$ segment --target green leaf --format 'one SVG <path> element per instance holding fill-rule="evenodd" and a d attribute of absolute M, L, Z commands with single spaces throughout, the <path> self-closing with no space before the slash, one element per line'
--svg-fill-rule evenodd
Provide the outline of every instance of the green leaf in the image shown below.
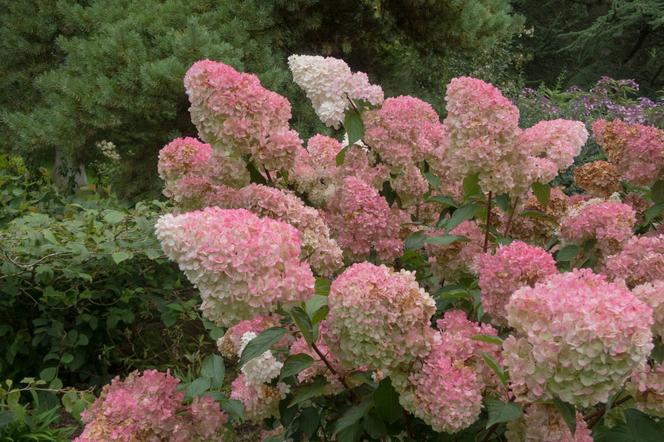
<path fill-rule="evenodd" d="M 431 172 L 425 172 L 424 175 L 432 189 L 439 189 L 441 184 L 441 182 L 438 176 L 437 176 Z"/>
<path fill-rule="evenodd" d="M 334 428 L 333 436 L 347 428 L 359 422 L 360 420 L 365 414 L 373 404 L 371 400 L 366 399 L 361 403 L 351 407 L 343 414 L 343 416 L 336 421 Z"/>
<path fill-rule="evenodd" d="M 220 355 L 212 354 L 205 358 L 201 366 L 201 375 L 211 380 L 210 383 L 213 388 L 219 388 L 223 386 L 225 374 L 225 367 L 223 359 Z"/>
<path fill-rule="evenodd" d="M 635 409 L 627 409 L 624 414 L 625 418 L 625 422 L 616 425 L 609 429 L 603 426 L 595 426 L 593 429 L 593 438 L 595 442 L 661 442 L 664 431 L 664 423 L 655 421 L 647 415 Z"/>
<path fill-rule="evenodd" d="M 317 409 L 313 407 L 308 407 L 303 409 L 300 416 L 298 420 L 299 424 L 299 428 L 305 436 L 304 440 L 310 440 L 318 428 L 320 421 L 320 415 Z"/>
<path fill-rule="evenodd" d="M 510 208 L 510 198 L 508 194 L 501 194 L 496 196 L 494 200 L 495 200 L 496 205 L 504 212 L 508 212 Z"/>
<path fill-rule="evenodd" d="M 442 245 L 448 245 L 457 242 L 466 242 L 470 240 L 465 236 L 451 235 L 444 235 L 442 236 L 435 236 L 427 237 L 424 241 L 425 244 Z"/>
<path fill-rule="evenodd" d="M 486 400 L 486 404 L 489 418 L 485 428 L 488 428 L 495 424 L 518 420 L 523 414 L 521 407 L 514 403 L 510 402 L 506 403 L 494 398 L 490 398 Z"/>
<path fill-rule="evenodd" d="M 664 203 L 664 180 L 660 180 L 656 182 L 655 182 L 651 189 L 651 195 L 653 202 L 658 203 Z"/>
<path fill-rule="evenodd" d="M 550 191 L 551 189 L 549 185 L 536 182 L 532 184 L 532 190 L 540 204 L 545 205 L 548 203 L 550 196 Z"/>
<path fill-rule="evenodd" d="M 564 420 L 570 429 L 571 432 L 574 436 L 576 429 L 576 410 L 574 405 L 565 402 L 561 400 L 557 397 L 554 397 L 553 401 L 554 405 L 558 410 L 561 414 Z"/>
<path fill-rule="evenodd" d="M 358 112 L 353 109 L 349 109 L 346 113 L 344 117 L 344 128 L 348 136 L 348 146 L 351 146 L 363 138 L 364 134 L 364 125 L 361 116 Z"/>
<path fill-rule="evenodd" d="M 389 423 L 392 423 L 398 420 L 403 414 L 403 409 L 399 402 L 399 398 L 398 394 L 393 387 L 389 377 L 382 380 L 373 395 L 376 411 L 381 418 Z"/>
<path fill-rule="evenodd" d="M 571 261 L 578 255 L 579 249 L 578 245 L 567 245 L 558 251 L 555 259 L 559 262 L 567 262 Z"/>
<path fill-rule="evenodd" d="M 550 215 L 540 211 L 532 209 L 528 209 L 521 212 L 520 211 L 520 216 L 538 219 L 541 219 L 549 221 L 555 221 L 555 218 Z"/>
<path fill-rule="evenodd" d="M 221 408 L 227 413 L 228 413 L 232 421 L 239 421 L 243 419 L 244 413 L 244 409 L 242 403 L 238 400 L 223 398 L 220 401 Z"/>
<path fill-rule="evenodd" d="M 118 224 L 124 220 L 125 216 L 126 215 L 121 212 L 113 210 L 108 210 L 110 211 L 107 211 L 103 218 L 106 222 L 113 225 Z"/>
<path fill-rule="evenodd" d="M 294 307 L 291 311 L 291 315 L 296 325 L 297 325 L 305 340 L 311 347 L 316 339 L 315 339 L 313 327 L 312 323 L 308 315 L 302 308 L 298 307 Z"/>
<path fill-rule="evenodd" d="M 133 257 L 133 253 L 127 252 L 122 251 L 120 252 L 116 252 L 112 254 L 112 258 L 115 263 L 118 264 Z"/>
<path fill-rule="evenodd" d="M 13 421 L 14 417 L 13 413 L 12 412 L 8 410 L 3 410 L 5 411 L 0 411 L 0 430 L 1 430 L 8 425 Z"/>
<path fill-rule="evenodd" d="M 74 357 L 73 355 L 69 353 L 64 353 L 60 360 L 63 364 L 67 364 L 71 363 L 74 359 Z"/>
<path fill-rule="evenodd" d="M 425 232 L 421 231 L 417 231 L 408 236 L 405 241 L 404 246 L 405 250 L 415 250 L 419 249 L 423 247 L 426 236 Z"/>
<path fill-rule="evenodd" d="M 328 301 L 328 296 L 315 295 L 305 302 L 305 310 L 308 316 L 311 317 L 319 310 L 323 307 L 327 305 Z"/>
<path fill-rule="evenodd" d="M 263 331 L 255 338 L 247 344 L 243 351 L 237 366 L 241 367 L 250 360 L 262 354 L 271 348 L 271 346 L 278 342 L 286 333 L 286 329 L 279 327 L 273 327 Z"/>
<path fill-rule="evenodd" d="M 494 358 L 489 354 L 485 352 L 482 352 L 482 356 L 485 362 L 496 374 L 500 380 L 503 385 L 507 386 L 508 382 L 508 378 L 506 373 Z"/>
<path fill-rule="evenodd" d="M 53 233 L 48 229 L 44 229 L 43 231 L 42 229 L 42 234 L 47 241 L 53 244 L 58 244 L 58 242 Z"/>
<path fill-rule="evenodd" d="M 349 146 L 345 146 L 337 153 L 336 158 L 336 165 L 338 166 L 342 166 L 344 162 L 346 153 L 349 148 Z"/>
<path fill-rule="evenodd" d="M 57 373 L 57 367 L 49 367 L 42 370 L 39 375 L 40 379 L 44 380 L 44 381 L 48 382 L 52 381 L 55 377 Z"/>
<path fill-rule="evenodd" d="M 471 175 L 464 178 L 463 183 L 463 190 L 464 196 L 466 200 L 472 196 L 481 195 L 482 193 L 479 183 L 479 173 Z"/>
<path fill-rule="evenodd" d="M 458 206 L 457 204 L 451 197 L 447 196 L 436 195 L 431 197 L 427 199 L 427 202 L 434 202 L 442 205 L 446 207 L 450 207 L 457 208 Z"/>
<path fill-rule="evenodd" d="M 311 356 L 302 353 L 300 354 L 290 355 L 284 362 L 281 371 L 280 376 L 280 380 L 284 379 L 297 374 L 309 367 L 313 364 L 314 360 Z"/>
<path fill-rule="evenodd" d="M 315 279 L 315 294 L 321 296 L 328 296 L 330 290 L 331 282 L 331 281 L 325 278 L 324 278 L 319 277 Z"/>
<path fill-rule="evenodd" d="M 471 337 L 473 338 L 471 339 L 483 342 L 497 345 L 502 346 L 503 342 L 503 341 L 500 337 L 492 335 L 480 334 L 478 334 Z"/>
<path fill-rule="evenodd" d="M 472 219 L 478 207 L 475 203 L 470 203 L 459 208 L 455 210 L 451 217 L 445 222 L 445 227 L 448 232 L 452 230 L 460 224 L 465 221 Z"/>
<path fill-rule="evenodd" d="M 336 442 L 359 442 L 362 432 L 362 428 L 359 421 L 339 432 L 336 436 Z"/>
<path fill-rule="evenodd" d="M 328 384 L 323 377 L 317 377 L 313 382 L 309 383 L 303 385 L 295 391 L 293 397 L 288 406 L 289 408 L 300 403 L 312 398 L 317 397 L 325 393 Z"/>
<path fill-rule="evenodd" d="M 210 388 L 211 384 L 211 379 L 206 377 L 201 377 L 196 379 L 188 385 L 186 391 L 188 397 L 192 398 L 201 396 L 204 393 Z"/>
<path fill-rule="evenodd" d="M 658 203 L 646 210 L 645 215 L 645 223 L 647 224 L 651 222 L 657 218 L 664 210 L 664 203 Z"/>

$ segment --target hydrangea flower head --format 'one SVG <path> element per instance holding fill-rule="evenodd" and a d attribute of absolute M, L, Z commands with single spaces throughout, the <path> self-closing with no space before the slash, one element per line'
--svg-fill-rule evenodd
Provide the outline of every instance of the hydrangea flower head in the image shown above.
<path fill-rule="evenodd" d="M 656 236 L 641 236 L 631 238 L 624 246 L 620 252 L 607 258 L 602 271 L 611 278 L 616 279 L 620 278 L 625 280 L 628 286 L 632 287 L 649 282 L 653 282 L 662 278 L 664 274 L 664 233 Z"/>
<path fill-rule="evenodd" d="M 602 160 L 598 160 L 583 165 L 574 169 L 574 177 L 576 185 L 584 190 L 593 196 L 606 198 L 619 190 L 619 182 L 620 176 L 616 167 L 611 163 Z"/>
<path fill-rule="evenodd" d="M 239 72 L 224 63 L 202 60 L 193 64 L 185 75 L 184 84 L 191 103 L 190 114 L 201 138 L 226 154 L 236 157 L 250 154 L 259 169 L 266 168 L 272 170 L 289 170 L 292 166 L 296 153 L 302 146 L 302 142 L 296 132 L 292 131 L 289 126 L 291 107 L 286 98 L 263 87 L 256 75 Z"/>
<path fill-rule="evenodd" d="M 201 310 L 208 319 L 220 325 L 230 325 L 240 320 L 275 311 L 279 305 L 288 306 L 301 302 L 313 295 L 314 278 L 308 265 L 300 260 L 301 244 L 298 231 L 289 224 L 267 218 L 261 218 L 244 209 L 223 209 L 213 207 L 176 216 L 170 214 L 162 216 L 156 224 L 157 236 L 167 256 L 178 263 L 180 268 L 200 291 L 202 300 Z"/>
<path fill-rule="evenodd" d="M 576 432 L 572 434 L 569 427 L 560 413 L 556 408 L 550 405 L 534 403 L 526 406 L 523 417 L 516 421 L 508 422 L 506 434 L 508 442 L 593 442 L 591 432 L 581 414 L 577 411 L 576 418 Z"/>
<path fill-rule="evenodd" d="M 396 272 L 384 266 L 378 266 L 366 262 L 352 265 L 333 281 L 328 299 L 329 313 L 327 319 L 328 328 L 325 336 L 328 347 L 345 367 L 356 368 L 366 365 L 372 369 L 388 371 L 407 366 L 417 358 L 425 356 L 430 348 L 430 337 L 432 333 L 429 321 L 435 310 L 435 302 L 416 282 L 414 273 L 403 270 Z"/>
<path fill-rule="evenodd" d="M 446 245 L 427 243 L 425 249 L 429 257 L 429 261 L 431 265 L 432 272 L 440 278 L 449 281 L 455 281 L 464 275 L 473 274 L 477 271 L 477 265 L 479 256 L 482 252 L 483 239 L 484 235 L 480 228 L 475 221 L 464 221 L 449 232 L 450 235 L 461 236 L 467 238 L 467 241 L 459 241 Z M 444 234 L 444 231 L 434 230 L 429 233 L 429 236 L 439 236 Z"/>
<path fill-rule="evenodd" d="M 610 162 L 615 165 L 625 180 L 637 185 L 649 185 L 659 177 L 664 167 L 664 131 L 657 128 L 636 123 L 628 124 L 619 119 L 609 122 L 601 119 L 595 121 L 592 126 L 593 132 L 596 140 L 607 156 Z"/>
<path fill-rule="evenodd" d="M 536 246 L 532 246 L 520 241 L 515 241 L 506 246 L 500 246 L 495 254 L 482 254 L 479 259 L 479 284 L 482 295 L 482 304 L 485 310 L 497 324 L 506 324 L 505 307 L 511 296 L 516 290 L 523 286 L 532 286 L 547 276 L 558 273 L 553 257 L 545 250 Z"/>
<path fill-rule="evenodd" d="M 399 401 L 405 409 L 431 426 L 435 431 L 453 433 L 469 426 L 478 419 L 482 405 L 481 383 L 472 367 L 456 362 L 450 357 L 442 340 L 438 337 L 434 342 L 430 352 L 423 360 L 420 367 L 409 374 L 404 386 L 397 384 L 396 388 L 399 393 Z"/>
<path fill-rule="evenodd" d="M 633 370 L 643 368 L 652 348 L 652 309 L 633 295 L 622 283 L 609 283 L 603 275 L 594 274 L 591 270 L 584 269 L 550 276 L 533 287 L 523 287 L 514 293 L 506 307 L 508 323 L 518 332 L 504 341 L 503 348 L 504 362 L 509 369 L 512 389 L 518 400 L 525 401 L 548 399 L 554 394 L 564 401 L 584 408 L 605 401 L 617 390 Z"/>
<path fill-rule="evenodd" d="M 311 102 L 320 120 L 327 126 L 337 129 L 343 120 L 345 111 L 351 107 L 350 100 L 362 100 L 374 105 L 380 105 L 383 101 L 384 97 L 382 89 L 378 86 L 370 84 L 367 75 L 361 72 L 352 73 L 348 65 L 342 60 L 331 57 L 300 55 L 291 55 L 288 60 L 288 64 L 293 76 L 293 81 L 302 88 Z"/>
<path fill-rule="evenodd" d="M 660 417 L 664 417 L 664 365 L 660 363 L 653 367 L 647 366 L 642 370 L 636 371 L 632 376 L 626 387 L 627 392 L 635 399 L 636 408 L 648 414 Z"/>
<path fill-rule="evenodd" d="M 81 416 L 85 426 L 83 433 L 74 440 L 80 442 L 114 441 L 131 442 L 138 440 L 166 440 L 178 442 L 211 440 L 227 420 L 217 403 L 208 397 L 197 398 L 189 406 L 183 405 L 184 393 L 176 390 L 179 380 L 167 373 L 161 373 L 155 370 L 147 370 L 141 374 L 133 372 L 124 381 L 117 378 L 104 387 L 100 396 Z"/>

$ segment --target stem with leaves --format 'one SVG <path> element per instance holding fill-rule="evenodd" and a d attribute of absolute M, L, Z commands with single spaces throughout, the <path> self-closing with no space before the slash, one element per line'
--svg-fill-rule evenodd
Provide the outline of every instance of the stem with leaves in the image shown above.
<path fill-rule="evenodd" d="M 350 391 L 350 388 L 346 382 L 344 377 L 336 370 L 334 368 L 322 352 L 315 343 L 312 343 L 312 348 L 330 371 L 337 377 L 346 390 Z"/>
<path fill-rule="evenodd" d="M 505 229 L 503 235 L 505 237 L 507 237 L 509 233 L 511 226 L 516 210 L 519 201 L 519 197 L 517 196 L 514 201 L 513 205 L 510 208 L 508 218 Z"/>

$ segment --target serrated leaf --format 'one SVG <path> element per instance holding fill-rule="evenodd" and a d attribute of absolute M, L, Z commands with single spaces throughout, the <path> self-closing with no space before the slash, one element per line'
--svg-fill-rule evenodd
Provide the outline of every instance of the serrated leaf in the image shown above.
<path fill-rule="evenodd" d="M 351 146 L 363 138 L 364 134 L 364 125 L 361 116 L 358 112 L 353 109 L 349 109 L 346 113 L 344 117 L 344 128 L 348 136 L 348 145 Z"/>
<path fill-rule="evenodd" d="M 116 264 L 119 264 L 124 261 L 132 258 L 133 254 L 129 252 L 126 252 L 122 251 L 120 252 L 116 252 L 111 255 L 111 256 L 113 260 Z"/>
<path fill-rule="evenodd" d="M 576 431 L 576 410 L 574 405 L 565 402 L 561 400 L 557 397 L 554 397 L 553 402 L 554 405 L 558 410 L 566 423 L 570 429 L 571 433 L 574 435 Z"/>
<path fill-rule="evenodd" d="M 393 423 L 401 417 L 403 413 L 403 409 L 399 402 L 399 396 L 392 386 L 390 378 L 389 377 L 382 380 L 373 395 L 376 411 L 381 418 L 389 423 Z"/>
<path fill-rule="evenodd" d="M 523 414 L 522 410 L 520 406 L 512 402 L 505 403 L 497 399 L 490 398 L 486 400 L 486 405 L 489 417 L 486 426 L 488 428 L 495 424 L 513 421 L 519 419 Z"/>
<path fill-rule="evenodd" d="M 450 235 L 444 235 L 442 236 L 432 236 L 425 238 L 424 242 L 425 244 L 440 245 L 449 245 L 456 242 L 466 242 L 470 240 L 466 236 Z"/>
<path fill-rule="evenodd" d="M 350 407 L 336 422 L 334 428 L 333 436 L 344 430 L 349 427 L 359 422 L 360 420 L 370 408 L 373 404 L 371 400 L 365 399 L 364 401 L 357 405 Z"/>
<path fill-rule="evenodd" d="M 255 338 L 247 344 L 243 351 L 238 364 L 240 368 L 250 360 L 262 354 L 271 348 L 271 346 L 278 342 L 286 333 L 286 329 L 279 327 L 273 327 L 263 331 Z"/>
<path fill-rule="evenodd" d="M 287 408 L 293 407 L 293 406 L 305 401 L 324 394 L 328 385 L 324 378 L 318 376 L 312 383 L 308 383 L 303 385 L 296 390 Z"/>
<path fill-rule="evenodd" d="M 213 388 L 219 388 L 223 386 L 225 374 L 225 367 L 223 359 L 220 355 L 212 354 L 205 358 L 201 366 L 201 375 L 211 380 L 210 383 Z"/>
<path fill-rule="evenodd" d="M 472 219 L 478 207 L 475 203 L 470 203 L 459 208 L 455 210 L 449 219 L 444 223 L 445 227 L 448 232 L 452 230 L 460 224 L 465 221 Z"/>
<path fill-rule="evenodd" d="M 483 342 L 502 346 L 503 342 L 503 341 L 500 337 L 492 335 L 480 334 L 478 334 L 471 337 L 473 338 L 471 339 Z"/>
<path fill-rule="evenodd" d="M 576 245 L 567 245 L 558 251 L 556 255 L 556 260 L 559 262 L 567 262 L 572 261 L 578 254 L 580 248 Z"/>
<path fill-rule="evenodd" d="M 112 224 L 112 225 L 121 223 L 124 219 L 126 215 L 121 212 L 113 210 L 108 210 L 105 214 L 103 218 L 107 223 Z"/>
<path fill-rule="evenodd" d="M 507 386 L 508 382 L 508 378 L 506 373 L 494 358 L 489 354 L 485 352 L 482 352 L 482 356 L 485 362 L 496 374 L 503 385 Z"/>
<path fill-rule="evenodd" d="M 550 198 L 550 191 L 551 189 L 549 185 L 536 182 L 532 184 L 532 190 L 540 204 L 545 205 L 547 204 Z"/>
<path fill-rule="evenodd" d="M 186 391 L 188 397 L 192 398 L 201 396 L 204 393 L 210 388 L 211 384 L 211 380 L 206 377 L 201 377 L 196 379 L 188 385 Z"/>
<path fill-rule="evenodd" d="M 309 367 L 313 364 L 314 360 L 312 357 L 306 354 L 301 353 L 299 354 L 291 355 L 285 360 L 280 373 L 280 379 L 284 379 L 297 374 Z"/>

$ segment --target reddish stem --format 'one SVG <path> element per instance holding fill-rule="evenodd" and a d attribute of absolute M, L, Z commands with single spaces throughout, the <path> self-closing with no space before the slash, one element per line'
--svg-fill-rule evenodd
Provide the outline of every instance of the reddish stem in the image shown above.
<path fill-rule="evenodd" d="M 338 372 L 333 367 L 326 358 L 325 356 L 316 345 L 315 343 L 312 343 L 312 348 L 324 363 L 329 370 L 339 379 L 341 383 L 346 389 L 350 391 L 350 387 L 348 385 L 345 381 L 344 377 Z"/>

